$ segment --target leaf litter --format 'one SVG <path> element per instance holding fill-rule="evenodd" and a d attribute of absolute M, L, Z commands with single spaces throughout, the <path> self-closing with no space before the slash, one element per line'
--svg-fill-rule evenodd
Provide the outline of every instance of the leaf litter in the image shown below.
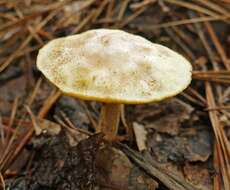
<path fill-rule="evenodd" d="M 230 154 L 229 145 L 230 134 L 229 130 L 230 110 L 229 71 L 230 67 L 229 54 L 229 19 L 230 5 L 228 1 L 202 1 L 146 0 L 140 1 L 128 0 L 122 1 L 118 0 L 56 1 L 48 0 L 38 1 L 34 0 L 12 1 L 2 0 L 0 4 L 0 141 L 0 188 L 21 189 L 39 189 L 40 187 L 48 189 L 175 189 L 201 189 L 228 190 L 230 178 L 229 167 Z M 145 36 L 152 41 L 168 46 L 186 56 L 193 64 L 194 72 L 192 85 L 177 97 L 161 103 L 155 104 L 132 106 L 127 106 L 122 121 L 127 130 L 119 130 L 120 134 L 128 133 L 129 142 L 124 141 L 119 145 L 112 145 L 102 141 L 100 135 L 93 135 L 97 122 L 100 105 L 93 102 L 81 102 L 64 96 L 56 89 L 47 82 L 42 80 L 34 64 L 38 49 L 51 39 L 58 37 L 77 33 L 98 27 L 117 28 Z"/>

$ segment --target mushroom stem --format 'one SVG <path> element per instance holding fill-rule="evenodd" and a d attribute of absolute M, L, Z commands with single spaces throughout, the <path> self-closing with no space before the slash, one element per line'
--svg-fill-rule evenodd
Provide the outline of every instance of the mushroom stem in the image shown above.
<path fill-rule="evenodd" d="M 101 113 L 98 127 L 97 132 L 102 132 L 105 136 L 104 138 L 109 141 L 113 141 L 116 137 L 118 130 L 122 106 L 122 104 L 119 104 L 107 103 L 103 105 L 101 109 Z"/>

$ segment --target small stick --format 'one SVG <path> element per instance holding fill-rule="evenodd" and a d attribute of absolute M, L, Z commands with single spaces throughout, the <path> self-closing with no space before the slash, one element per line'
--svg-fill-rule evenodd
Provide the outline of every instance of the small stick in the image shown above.
<path fill-rule="evenodd" d="M 207 103 L 205 98 L 196 90 L 191 87 L 188 87 L 187 90 L 190 94 L 194 96 L 202 102 L 203 102 L 204 105 L 208 104 Z"/>
<path fill-rule="evenodd" d="M 94 129 L 96 130 L 98 125 L 98 124 L 93 117 L 92 117 L 90 112 L 87 107 L 85 102 L 84 101 L 80 101 L 80 103 L 84 109 L 86 113 L 87 116 L 92 124 Z"/>
<path fill-rule="evenodd" d="M 134 12 L 133 14 L 129 16 L 125 19 L 124 20 L 124 21 L 120 23 L 117 27 L 120 28 L 122 28 L 128 24 L 137 17 L 144 12 L 147 8 L 148 7 L 143 7 L 139 9 Z"/>
<path fill-rule="evenodd" d="M 230 110 L 230 106 L 217 106 L 215 107 L 209 107 L 204 110 L 206 111 L 219 110 L 223 109 L 228 110 Z"/>
<path fill-rule="evenodd" d="M 0 182 L 0 187 L 4 188 L 2 189 L 5 190 L 5 184 L 3 176 L 1 172 L 0 173 L 0 180 L 1 184 Z"/>
<path fill-rule="evenodd" d="M 154 3 L 158 0 L 143 0 L 143 1 L 131 4 L 130 7 L 132 10 L 136 10 L 149 5 Z"/>
<path fill-rule="evenodd" d="M 208 22 L 204 22 L 204 23 L 211 38 L 216 49 L 219 54 L 224 65 L 227 69 L 228 70 L 230 71 L 230 60 L 228 59 L 223 47 L 222 46 L 219 40 L 212 27 L 210 23 Z"/>
<path fill-rule="evenodd" d="M 95 22 L 97 19 L 101 14 L 105 8 L 109 1 L 110 0 L 105 0 L 100 4 L 99 9 L 98 7 L 96 11 L 95 9 L 95 13 L 93 15 L 92 22 Z"/>
<path fill-rule="evenodd" d="M 91 13 L 86 16 L 78 26 L 77 24 L 77 27 L 72 30 L 71 34 L 74 34 L 79 32 L 93 19 L 95 14 L 95 10 L 92 10 Z"/>
<path fill-rule="evenodd" d="M 44 118 L 47 114 L 50 109 L 60 96 L 62 95 L 61 91 L 54 89 L 51 93 L 50 95 L 43 104 L 42 108 L 39 110 L 38 115 L 39 118 Z"/>
<path fill-rule="evenodd" d="M 8 126 L 9 129 L 13 129 L 12 128 L 15 118 L 18 107 L 18 102 L 19 98 L 17 96 L 14 100 L 13 104 L 10 118 Z M 7 143 L 10 139 L 10 133 L 8 133 L 6 137 L 6 141 Z"/>
<path fill-rule="evenodd" d="M 151 31 L 155 29 L 165 28 L 174 26 L 178 26 L 182 25 L 198 23 L 208 21 L 212 21 L 225 20 L 229 18 L 230 18 L 230 16 L 203 16 L 201 17 L 197 17 L 189 19 L 185 19 L 176 21 L 167 22 L 160 24 L 149 26 L 141 26 L 141 28 L 142 28 L 146 31 Z M 137 28 L 139 28 L 138 25 Z"/>
<path fill-rule="evenodd" d="M 179 0 L 165 0 L 163 1 L 169 3 L 184 7 L 188 9 L 196 11 L 202 13 L 212 16 L 219 16 L 218 14 L 210 10 L 200 6 L 193 3 L 191 3 Z"/>
<path fill-rule="evenodd" d="M 121 3 L 120 8 L 120 10 L 117 17 L 117 20 L 120 21 L 122 20 L 125 12 L 127 8 L 128 4 L 130 0 L 125 0 Z"/>
<path fill-rule="evenodd" d="M 42 82 L 42 78 L 40 77 L 37 81 L 33 90 L 27 101 L 27 105 L 30 107 L 32 104 L 37 94 Z"/>
<path fill-rule="evenodd" d="M 206 106 L 203 102 L 199 100 L 184 92 L 180 93 L 180 94 L 191 102 L 192 102 L 200 106 L 205 107 Z"/>

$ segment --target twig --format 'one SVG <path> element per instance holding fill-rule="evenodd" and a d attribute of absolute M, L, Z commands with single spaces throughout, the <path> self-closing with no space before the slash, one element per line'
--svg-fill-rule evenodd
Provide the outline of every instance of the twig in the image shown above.
<path fill-rule="evenodd" d="M 188 92 L 195 97 L 201 101 L 199 102 L 202 102 L 205 106 L 207 104 L 206 99 L 196 90 L 191 87 L 188 87 L 186 91 Z"/>
<path fill-rule="evenodd" d="M 100 15 L 102 13 L 106 6 L 109 2 L 109 0 L 106 0 L 102 1 L 102 3 L 100 5 L 95 11 L 93 15 L 92 22 L 95 22 Z"/>
<path fill-rule="evenodd" d="M 155 29 L 165 28 L 174 26 L 178 26 L 183 25 L 197 23 L 208 21 L 212 21 L 225 20 L 230 18 L 230 16 L 203 16 L 201 17 L 197 17 L 190 19 L 176 20 L 178 21 L 172 21 L 160 24 L 148 26 L 144 25 L 139 26 L 141 27 L 136 27 L 140 30 L 151 31 Z"/>
<path fill-rule="evenodd" d="M 228 11 L 224 8 L 220 6 L 216 3 L 210 2 L 212 1 L 200 0 L 192 0 L 195 2 L 199 2 L 207 7 L 208 7 L 217 12 L 221 14 L 225 14 L 223 15 L 227 16 L 229 15 L 229 11 Z"/>
<path fill-rule="evenodd" d="M 3 176 L 1 172 L 0 173 L 0 187 L 4 190 L 5 190 L 5 184 Z"/>
<path fill-rule="evenodd" d="M 218 171 L 221 171 L 220 175 L 222 176 L 224 186 L 225 190 L 226 190 L 230 189 L 230 145 L 225 134 L 224 135 L 223 127 L 219 121 L 218 116 L 218 112 L 215 110 L 211 110 L 213 111 L 209 111 L 209 115 L 212 125 L 216 140 L 216 145 L 215 143 L 216 151 L 216 157 L 217 158 L 213 159 L 221 164 L 214 163 L 214 166 L 216 166 Z M 201 40 L 213 65 L 214 69 L 219 67 L 218 66 L 215 62 L 213 56 L 212 51 L 207 42 L 204 34 L 199 24 L 195 24 L 196 29 Z M 212 88 L 209 82 L 206 82 L 205 85 L 207 104 L 208 107 L 216 107 L 216 105 Z M 217 187 L 217 184 L 221 184 L 215 180 L 220 179 L 220 177 L 215 179 L 214 187 L 217 189 L 221 189 L 221 186 Z M 190 14 L 191 17 L 194 14 Z"/>
<path fill-rule="evenodd" d="M 88 131 L 75 126 L 74 125 L 71 121 L 67 116 L 65 116 L 67 115 L 62 112 L 60 112 L 64 120 L 68 125 L 71 129 L 76 130 L 80 132 L 90 136 L 90 135 L 94 134 Z"/>
<path fill-rule="evenodd" d="M 136 10 L 149 5 L 154 3 L 158 0 L 143 0 L 143 1 L 131 4 L 130 7 L 132 10 Z"/>
<path fill-rule="evenodd" d="M 196 4 L 183 1 L 179 0 L 164 0 L 165 2 L 173 4 L 184 7 L 188 9 L 196 11 L 200 13 L 202 13 L 215 17 L 215 16 L 219 16 L 218 14 L 210 10 L 200 6 Z"/>
<path fill-rule="evenodd" d="M 115 144 L 129 157 L 140 167 L 146 172 L 154 178 L 156 178 L 160 180 L 163 184 L 171 190 L 195 190 L 195 187 L 194 187 L 183 179 L 181 177 L 177 176 L 176 175 L 169 172 L 168 173 L 161 168 L 160 168 L 159 164 L 155 162 L 151 159 L 146 158 L 146 156 L 144 156 L 140 153 L 133 150 L 128 147 L 127 146 L 120 143 Z"/>
<path fill-rule="evenodd" d="M 18 55 L 18 53 L 26 47 L 32 39 L 32 35 L 29 35 L 19 47 L 14 53 L 10 56 L 9 57 L 1 66 L 0 64 L 0 73 L 7 68 Z M 35 31 L 40 30 L 51 18 L 52 20 L 52 17 L 58 13 L 59 9 L 58 9 L 54 11 L 49 14 L 36 28 Z"/>
<path fill-rule="evenodd" d="M 223 61 L 224 66 L 230 71 L 230 60 L 228 59 L 223 47 L 222 46 L 213 29 L 210 23 L 206 21 L 207 22 L 204 22 L 205 25 L 207 29 L 210 36 L 211 37 L 216 49 L 220 56 L 222 61 Z"/>
<path fill-rule="evenodd" d="M 215 107 L 209 107 L 204 110 L 208 111 L 219 110 L 225 109 L 226 110 L 230 110 L 230 106 L 217 106 Z"/>
<path fill-rule="evenodd" d="M 18 103 L 19 99 L 17 96 L 14 100 L 11 112 L 10 119 L 8 126 L 8 128 L 12 128 L 16 114 L 18 107 Z M 8 142 L 10 137 L 10 133 L 8 133 L 6 137 L 6 141 Z"/>
<path fill-rule="evenodd" d="M 120 8 L 120 10 L 117 17 L 117 20 L 120 21 L 122 20 L 125 12 L 127 8 L 128 4 L 130 0 L 125 0 L 121 3 Z"/>
<path fill-rule="evenodd" d="M 92 116 L 88 108 L 87 107 L 86 103 L 82 101 L 80 101 L 80 103 L 85 111 L 87 116 L 92 124 L 95 131 L 97 128 L 98 124 Z"/>
<path fill-rule="evenodd" d="M 39 111 L 38 113 L 38 117 L 40 118 L 44 118 L 50 109 L 57 100 L 61 95 L 62 94 L 61 91 L 54 89 L 51 93 L 49 97 L 47 98 L 42 107 Z"/>
<path fill-rule="evenodd" d="M 219 79 L 208 77 L 206 77 L 202 76 L 204 77 L 200 76 L 193 76 L 193 79 L 203 80 L 206 81 L 215 82 L 221 84 L 226 84 L 226 85 L 230 84 L 230 80 L 228 79 Z"/>
<path fill-rule="evenodd" d="M 0 116 L 0 137 L 2 145 L 6 144 L 5 143 L 5 128 L 4 130 L 1 114 Z M 2 154 L 2 150 L 1 149 L 0 154 Z"/>
<path fill-rule="evenodd" d="M 195 55 L 193 53 L 185 43 L 177 36 L 175 32 L 169 28 L 165 28 L 166 33 L 170 36 L 173 41 L 176 42 L 176 43 L 186 54 L 190 59 L 191 60 L 195 60 Z"/>
<path fill-rule="evenodd" d="M 96 10 L 92 10 L 91 13 L 88 14 L 82 21 L 78 26 L 77 24 L 77 28 L 76 26 L 72 31 L 71 34 L 74 34 L 79 32 L 93 19 L 96 12 L 94 11 Z"/>
<path fill-rule="evenodd" d="M 208 70 L 206 71 L 193 71 L 192 74 L 197 75 L 204 75 L 202 74 L 207 75 L 213 75 L 215 77 L 217 75 L 225 75 L 229 76 L 230 75 L 230 71 L 222 70 L 214 71 L 216 70 Z"/>
<path fill-rule="evenodd" d="M 32 104 L 37 94 L 39 89 L 42 82 L 42 78 L 40 77 L 37 81 L 33 90 L 31 94 L 28 98 L 27 101 L 26 100 L 28 106 L 30 107 Z"/>
<path fill-rule="evenodd" d="M 117 28 L 122 28 L 128 24 L 138 16 L 144 12 L 147 8 L 148 7 L 143 7 L 137 10 L 131 15 L 129 16 L 125 19 L 124 18 L 124 22 L 123 20 L 120 24 L 118 24 Z"/>
<path fill-rule="evenodd" d="M 207 105 L 205 104 L 201 101 L 197 99 L 185 92 L 183 92 L 179 94 L 181 95 L 191 102 L 200 106 L 204 107 Z"/>

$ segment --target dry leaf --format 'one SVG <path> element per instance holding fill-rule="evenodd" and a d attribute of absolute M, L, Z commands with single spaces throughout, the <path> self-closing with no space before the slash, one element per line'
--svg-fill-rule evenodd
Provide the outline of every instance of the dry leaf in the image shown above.
<path fill-rule="evenodd" d="M 135 190 L 139 189 L 144 190 L 154 190 L 158 187 L 158 183 L 154 180 L 148 176 L 142 171 L 131 163 L 125 154 L 121 151 L 115 148 L 109 146 L 105 146 L 99 150 L 96 157 L 97 179 L 101 187 L 99 188 L 102 190 L 114 189 L 131 190 Z"/>
<path fill-rule="evenodd" d="M 155 133 L 151 135 L 150 134 L 147 142 L 148 148 L 148 149 L 152 150 L 153 154 L 156 158 L 159 161 L 164 163 L 170 161 L 168 160 L 178 163 L 182 163 L 185 161 L 189 161 L 193 162 L 198 161 L 203 161 L 203 162 L 207 160 L 211 154 L 212 147 L 211 142 L 212 137 L 209 131 L 205 128 L 199 127 L 194 128 L 189 128 L 183 129 L 179 135 L 177 136 L 169 136 L 165 134 Z"/>
<path fill-rule="evenodd" d="M 147 149 L 146 144 L 147 136 L 147 132 L 144 125 L 142 125 L 136 122 L 133 123 L 133 128 L 136 139 L 136 141 L 138 148 L 139 151 L 145 150 Z"/>
<path fill-rule="evenodd" d="M 36 118 L 37 128 L 36 126 L 35 131 L 36 135 L 40 135 L 42 133 L 46 133 L 50 135 L 58 135 L 60 133 L 61 129 L 60 125 L 54 122 L 50 121 L 46 119 Z"/>
<path fill-rule="evenodd" d="M 189 119 L 190 119 L 193 108 L 189 105 L 178 99 L 174 98 L 167 101 L 160 103 L 147 105 L 143 105 L 137 106 L 136 113 L 137 117 L 137 121 L 144 123 L 146 128 L 152 128 L 154 129 L 158 132 L 166 133 L 172 135 L 176 135 L 178 134 L 180 129 L 181 123 Z"/>

